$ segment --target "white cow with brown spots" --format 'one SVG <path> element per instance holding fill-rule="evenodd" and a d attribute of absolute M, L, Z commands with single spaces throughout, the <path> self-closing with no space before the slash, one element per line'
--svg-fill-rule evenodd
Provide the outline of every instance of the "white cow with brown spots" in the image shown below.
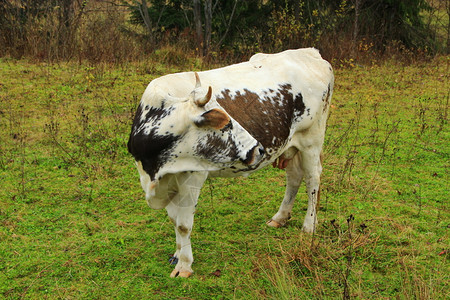
<path fill-rule="evenodd" d="M 167 75 L 153 80 L 144 92 L 133 123 L 128 146 L 129 152 L 134 156 L 149 206 L 156 209 L 166 208 L 169 216 L 175 226 L 177 249 L 171 261 L 176 265 L 170 276 L 189 277 L 193 272 L 191 266 L 193 259 L 190 238 L 195 210 L 202 185 L 208 176 L 220 176 L 225 177 L 245 175 L 271 164 L 286 171 L 287 182 L 285 195 L 278 212 L 268 221 L 268 226 L 281 227 L 288 221 L 300 183 L 305 180 L 309 202 L 303 225 L 304 232 L 315 232 L 317 221 L 316 209 L 319 196 L 320 175 L 322 170 L 320 157 L 324 138 L 327 117 L 333 89 L 334 77 L 330 64 L 322 58 L 315 48 L 284 51 L 276 54 L 256 54 L 247 62 L 198 73 L 188 72 Z"/>

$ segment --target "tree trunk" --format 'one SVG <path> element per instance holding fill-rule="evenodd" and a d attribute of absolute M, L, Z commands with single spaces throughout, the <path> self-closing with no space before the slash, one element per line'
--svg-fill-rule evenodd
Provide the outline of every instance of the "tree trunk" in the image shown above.
<path fill-rule="evenodd" d="M 359 24 L 358 22 L 360 13 L 361 1 L 362 0 L 355 0 L 355 16 L 353 29 L 352 48 L 352 55 L 354 56 L 356 55 L 358 31 L 359 31 Z"/>
<path fill-rule="evenodd" d="M 142 0 L 140 4 L 139 2 L 138 5 L 139 11 L 147 29 L 149 35 L 149 39 L 152 44 L 153 42 L 153 36 L 152 23 L 148 13 L 148 8 L 146 0 Z"/>
<path fill-rule="evenodd" d="M 203 33 L 202 26 L 201 11 L 201 7 L 200 0 L 193 0 L 193 8 L 194 20 L 195 28 L 196 44 L 197 42 L 196 48 L 198 49 L 199 53 L 202 53 L 203 47 Z"/>
<path fill-rule="evenodd" d="M 210 48 L 211 44 L 212 23 L 212 0 L 205 0 L 205 8 L 204 6 L 205 14 L 205 29 L 204 50 L 204 54 L 206 57 L 209 53 Z"/>
<path fill-rule="evenodd" d="M 447 45 L 446 53 L 449 54 L 450 54 L 450 22 L 447 22 L 447 40 L 446 47 Z M 450 21 L 450 2 L 447 1 L 446 3 L 447 19 L 448 20 Z"/>
<path fill-rule="evenodd" d="M 295 25 L 298 26 L 296 25 L 300 24 L 300 1 L 295 1 L 294 4 L 294 15 L 296 23 Z M 308 3 L 309 5 L 309 2 Z"/>
<path fill-rule="evenodd" d="M 235 1 L 230 17 L 228 21 L 228 24 L 225 32 L 217 44 L 216 47 L 220 47 L 220 46 L 224 40 L 229 31 L 234 15 L 238 1 L 239 0 L 235 0 Z M 217 5 L 217 2 L 216 3 Z"/>
<path fill-rule="evenodd" d="M 72 37 L 74 33 L 71 30 L 71 24 L 73 17 L 73 11 L 72 0 L 63 0 L 61 4 L 59 19 L 59 28 L 57 36 L 58 40 L 58 49 L 54 49 L 58 52 L 55 53 L 58 59 L 65 58 L 69 58 L 73 49 L 72 45 Z"/>

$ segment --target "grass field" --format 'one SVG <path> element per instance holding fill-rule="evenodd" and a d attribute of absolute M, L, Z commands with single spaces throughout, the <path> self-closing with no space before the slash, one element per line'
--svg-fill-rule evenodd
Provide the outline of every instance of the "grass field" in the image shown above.
<path fill-rule="evenodd" d="M 190 299 L 449 299 L 449 186 L 448 182 L 449 146 L 448 115 L 450 60 L 449 56 L 409 65 L 389 61 L 371 66 L 352 65 L 335 70 L 336 83 L 324 150 L 324 167 L 318 229 L 314 236 L 302 233 L 301 228 L 306 207 L 306 193 L 299 193 L 292 219 L 285 228 L 268 228 L 265 223 L 276 211 L 284 193 L 284 171 L 268 168 L 247 178 L 208 180 L 201 193 L 192 236 L 195 274 L 191 279 L 169 278 L 172 267 L 167 263 L 175 248 L 175 238 L 172 226 L 164 210 L 156 211 L 147 207 L 133 160 L 125 148 L 133 114 L 142 93 L 150 80 L 165 73 L 199 68 L 196 61 L 178 67 L 146 62 L 119 66 L 33 63 L 0 58 L 0 298 L 13 299 L 65 298 L 70 299 Z"/>

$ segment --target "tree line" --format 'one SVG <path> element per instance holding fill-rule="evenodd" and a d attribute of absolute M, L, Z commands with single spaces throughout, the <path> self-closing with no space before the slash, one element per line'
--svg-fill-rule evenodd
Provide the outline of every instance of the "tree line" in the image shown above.
<path fill-rule="evenodd" d="M 329 57 L 354 57 L 365 54 L 381 54 L 391 48 L 406 51 L 420 51 L 432 54 L 439 52 L 449 53 L 450 28 L 449 24 L 450 6 L 448 1 L 432 0 L 221 0 L 18 0 L 0 0 L 0 55 L 25 56 L 47 59 L 84 59 L 117 61 L 134 59 L 162 47 L 172 46 L 204 56 L 228 55 L 234 57 L 255 52 L 275 52 L 290 48 L 315 46 Z"/>

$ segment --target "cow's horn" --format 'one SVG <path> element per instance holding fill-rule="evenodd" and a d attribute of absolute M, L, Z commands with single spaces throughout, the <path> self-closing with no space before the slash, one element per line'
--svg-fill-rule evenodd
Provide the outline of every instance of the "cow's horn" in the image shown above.
<path fill-rule="evenodd" d="M 209 101 L 211 98 L 212 94 L 212 90 L 211 86 L 209 86 L 207 94 L 202 98 L 196 99 L 194 101 L 197 106 L 202 107 L 206 105 Z"/>
<path fill-rule="evenodd" d="M 196 82 L 195 88 L 197 88 L 201 87 L 201 84 L 199 76 L 197 72 L 195 72 L 195 76 Z"/>

